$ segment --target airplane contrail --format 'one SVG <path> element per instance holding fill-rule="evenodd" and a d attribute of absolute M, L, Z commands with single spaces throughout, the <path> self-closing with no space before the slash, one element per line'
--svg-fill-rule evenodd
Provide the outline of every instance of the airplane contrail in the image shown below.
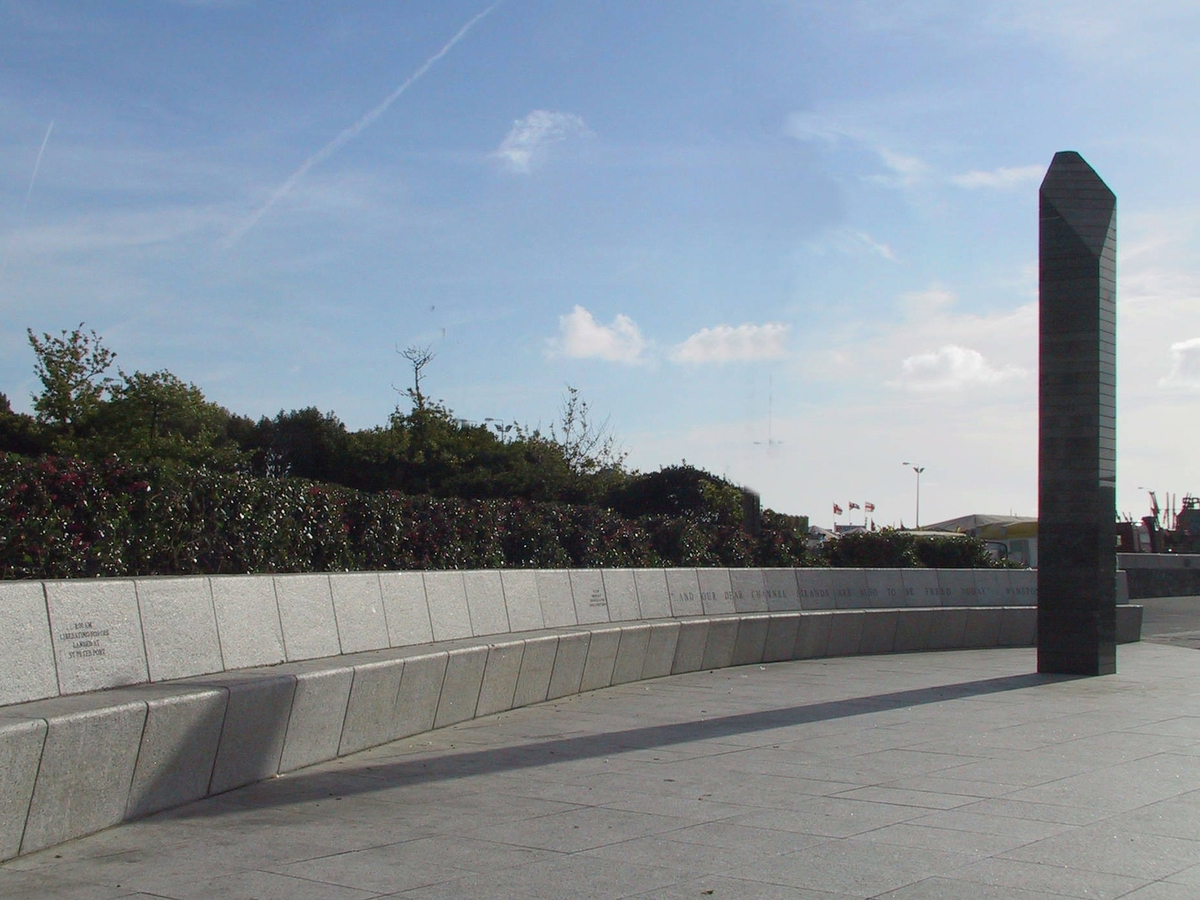
<path fill-rule="evenodd" d="M 33 191 L 44 153 L 54 126 L 53 119 L 49 124 L 37 155 L 24 202 L 22 206 L 20 221 L 23 225 L 27 208 Z"/>
<path fill-rule="evenodd" d="M 33 170 L 21 210 L 18 222 L 18 229 L 23 228 L 26 216 L 27 209 L 36 181 L 42 159 L 55 122 L 51 119 L 35 160 L 35 164 Z M 0 285 L 7 280 L 7 273 L 9 265 L 9 255 L 6 254 L 0 264 Z"/>
<path fill-rule="evenodd" d="M 498 0 L 490 6 L 470 19 L 439 51 L 429 58 L 385 99 L 305 161 L 271 196 L 257 211 L 228 235 L 224 243 L 227 250 L 235 244 L 256 225 L 271 208 L 292 191 L 299 182 L 313 167 L 327 159 L 357 136 L 377 119 L 410 87 L 449 52 L 476 24 L 504 2 Z"/>

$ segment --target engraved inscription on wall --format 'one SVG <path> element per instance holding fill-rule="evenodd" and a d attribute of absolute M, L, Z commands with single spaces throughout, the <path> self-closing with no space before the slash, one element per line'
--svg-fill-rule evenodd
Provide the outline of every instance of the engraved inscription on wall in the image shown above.
<path fill-rule="evenodd" d="M 110 635 L 110 629 L 105 627 L 97 627 L 92 620 L 69 623 L 66 629 L 59 633 L 58 638 L 61 646 L 65 648 L 68 659 L 74 660 L 104 656 L 106 652 L 105 644 Z"/>
<path fill-rule="evenodd" d="M 590 593 L 588 603 L 590 607 L 607 607 L 608 604 L 605 592 L 600 588 L 593 588 Z"/>

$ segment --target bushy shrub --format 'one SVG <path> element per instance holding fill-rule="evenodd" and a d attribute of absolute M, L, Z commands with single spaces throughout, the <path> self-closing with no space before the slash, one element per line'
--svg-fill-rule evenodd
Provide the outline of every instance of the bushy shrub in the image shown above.
<path fill-rule="evenodd" d="M 965 568 L 990 568 L 998 565 L 987 551 L 983 541 L 971 537 L 949 536 L 943 538 L 913 535 L 904 531 L 886 528 L 875 532 L 862 531 L 846 533 L 824 545 L 823 554 L 829 565 L 837 567 L 887 568 L 910 567 Z"/>
<path fill-rule="evenodd" d="M 631 518 L 603 506 L 522 500 L 473 500 L 408 495 L 393 491 L 369 493 L 292 478 L 268 478 L 175 465 L 129 467 L 113 459 L 95 463 L 52 457 L 36 460 L 0 453 L 0 578 L 42 578 L 356 570 L 521 567 L 602 567 L 806 565 L 798 519 L 765 512 L 759 536 L 753 536 L 727 516 L 647 515 Z"/>

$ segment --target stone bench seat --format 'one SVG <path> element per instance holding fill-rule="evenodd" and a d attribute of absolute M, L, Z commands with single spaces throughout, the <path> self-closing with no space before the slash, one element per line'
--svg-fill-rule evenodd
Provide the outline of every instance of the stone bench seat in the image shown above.
<path fill-rule="evenodd" d="M 0 706 L 0 860 L 35 851 L 126 821 L 381 744 L 473 718 L 619 684 L 705 669 L 841 655 L 1034 645 L 1037 608 L 1030 606 L 907 607 L 740 613 L 576 625 L 470 637 L 231 670 Z M 1141 607 L 1118 608 L 1120 640 L 1139 639 Z"/>

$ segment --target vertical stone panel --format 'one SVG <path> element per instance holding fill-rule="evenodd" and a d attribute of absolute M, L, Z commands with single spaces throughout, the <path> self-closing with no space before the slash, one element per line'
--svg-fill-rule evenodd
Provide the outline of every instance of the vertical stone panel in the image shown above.
<path fill-rule="evenodd" d="M 4 635 L 6 645 L 4 653 L 0 655 L 0 706 L 42 699 L 58 694 L 58 680 L 44 590 L 41 582 L 0 582 L 0 634 Z"/>

